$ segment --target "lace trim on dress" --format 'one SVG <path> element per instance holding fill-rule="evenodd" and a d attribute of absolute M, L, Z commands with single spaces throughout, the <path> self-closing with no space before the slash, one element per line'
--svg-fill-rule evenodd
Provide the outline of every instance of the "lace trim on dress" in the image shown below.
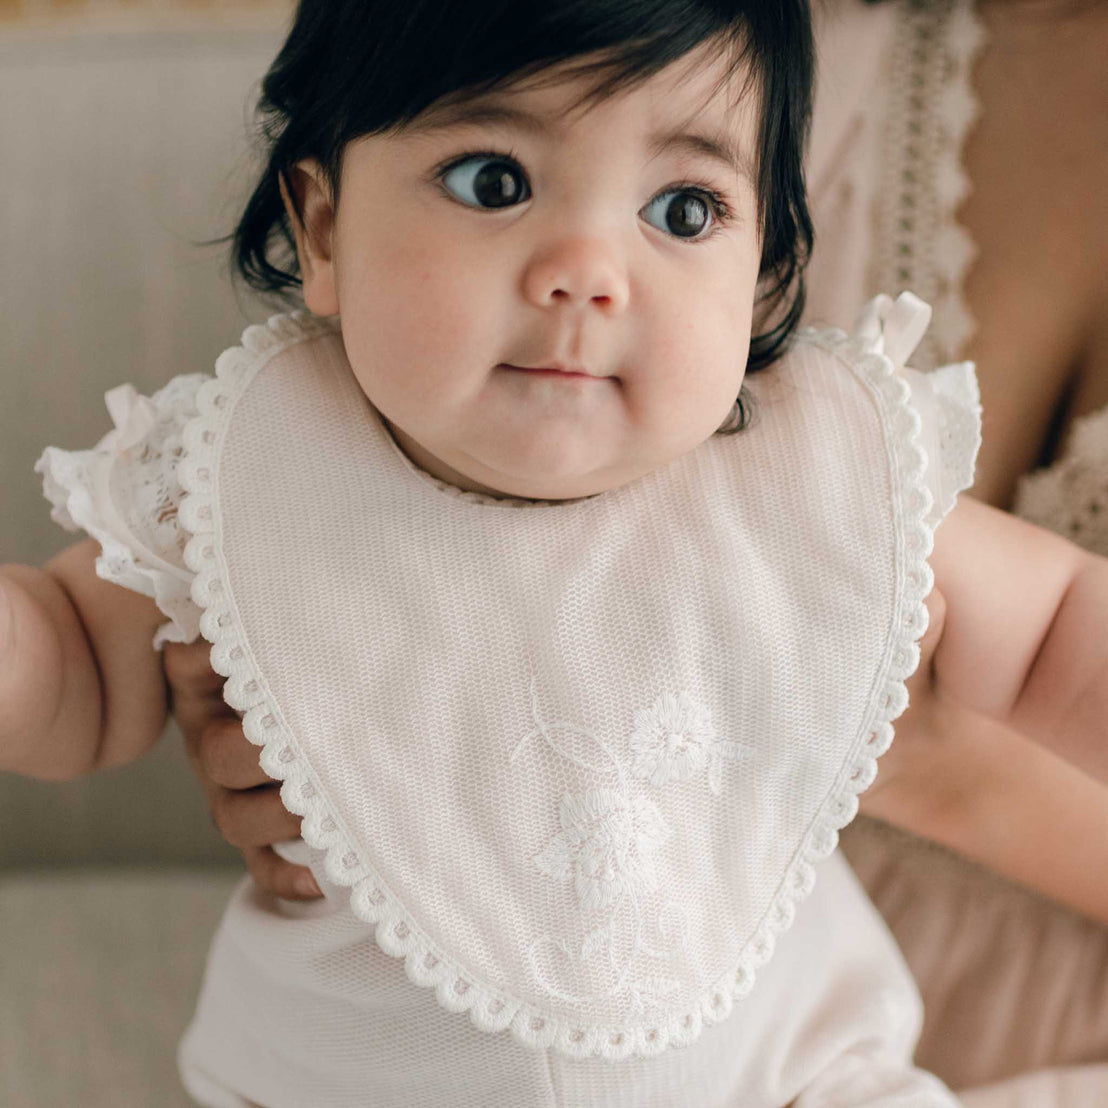
<path fill-rule="evenodd" d="M 875 201 L 875 245 L 869 287 L 874 290 L 910 288 L 934 307 L 935 322 L 916 356 L 919 368 L 926 370 L 958 358 L 976 327 L 964 297 L 965 279 L 976 252 L 975 244 L 954 216 L 972 187 L 962 164 L 964 142 L 980 110 L 971 82 L 973 66 L 986 37 L 972 0 L 901 0 L 886 78 L 884 117 L 878 142 L 884 152 L 882 177 Z"/>
<path fill-rule="evenodd" d="M 942 518 L 955 506 L 957 493 L 973 485 L 976 458 L 981 444 L 981 409 L 979 388 L 973 362 L 961 362 L 937 368 L 926 376 L 936 398 L 939 421 L 938 431 L 941 477 L 938 509 Z"/>
<path fill-rule="evenodd" d="M 194 396 L 207 375 L 196 374 L 177 377 L 148 399 L 127 384 L 111 390 L 104 397 L 115 427 L 91 450 L 71 452 L 48 446 L 34 467 L 44 481 L 44 493 L 52 505 L 52 518 L 68 531 L 83 530 L 100 543 L 102 551 L 95 564 L 98 577 L 153 598 L 169 621 L 158 629 L 152 642 L 156 650 L 165 642 L 191 642 L 199 636 L 199 612 L 190 598 L 191 573 L 182 564 L 186 536 L 177 524 L 177 506 L 184 492 L 177 483 L 175 469 L 181 453 L 180 430 L 196 413 Z"/>
<path fill-rule="evenodd" d="M 887 750 L 893 738 L 892 723 L 908 706 L 905 682 L 919 664 L 919 642 L 929 619 L 924 602 L 934 582 L 926 559 L 932 548 L 932 531 L 925 521 L 933 500 L 924 480 L 925 456 L 917 444 L 922 422 L 910 403 L 911 390 L 887 356 L 868 349 L 865 341 L 832 331 L 808 333 L 808 338 L 841 359 L 868 390 L 881 415 L 893 496 L 897 589 L 887 656 L 875 688 L 870 725 L 855 757 L 847 762 L 751 940 L 739 954 L 736 964 L 704 993 L 695 1007 L 651 1026 L 632 1028 L 594 1026 L 541 1012 L 475 979 L 430 939 L 358 849 L 283 716 L 247 646 L 216 557 L 217 506 L 214 476 L 223 438 L 236 401 L 253 371 L 286 347 L 332 330 L 331 325 L 299 312 L 246 330 L 242 346 L 226 352 L 217 362 L 217 378 L 199 390 L 198 415 L 184 430 L 185 455 L 178 474 L 187 494 L 179 510 L 182 523 L 192 534 L 184 556 L 196 575 L 191 595 L 204 612 L 200 629 L 213 644 L 211 665 L 227 679 L 224 696 L 229 705 L 243 712 L 244 734 L 262 749 L 259 761 L 269 776 L 282 781 L 281 798 L 289 811 L 301 817 L 304 841 L 324 852 L 325 873 L 331 882 L 349 888 L 352 912 L 375 927 L 376 942 L 387 955 L 404 959 L 407 976 L 416 985 L 433 989 L 442 1008 L 467 1013 L 475 1026 L 489 1033 L 509 1029 L 520 1043 L 579 1057 L 599 1055 L 609 1059 L 657 1054 L 670 1045 L 691 1043 L 705 1026 L 728 1017 L 734 1002 L 751 990 L 757 970 L 771 958 L 777 937 L 791 926 L 797 906 L 814 889 L 815 865 L 835 851 L 839 830 L 857 815 L 858 797 L 875 779 L 877 758 Z"/>
<path fill-rule="evenodd" d="M 1061 459 L 1050 467 L 1025 476 L 1019 483 L 1013 510 L 1015 514 L 1064 536 L 1084 548 L 1100 555 L 1108 556 L 1108 407 L 1074 421 L 1069 442 Z"/>

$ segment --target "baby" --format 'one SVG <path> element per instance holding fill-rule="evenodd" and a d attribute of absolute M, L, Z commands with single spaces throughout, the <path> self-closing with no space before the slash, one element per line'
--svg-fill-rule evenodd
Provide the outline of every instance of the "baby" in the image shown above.
<path fill-rule="evenodd" d="M 926 327 L 927 309 L 910 296 L 873 303 L 854 334 L 794 333 L 810 232 L 800 168 L 813 74 L 807 4 L 611 2 L 426 6 L 305 1 L 263 88 L 270 159 L 235 233 L 240 272 L 266 290 L 300 285 L 309 313 L 276 317 L 219 359 L 216 376 L 183 375 L 149 399 L 122 385 L 107 397 L 117 428 L 90 452 L 47 451 L 40 464 L 58 521 L 92 535 L 41 570 L 5 566 L 0 587 L 13 619 L 0 675 L 0 768 L 59 778 L 134 759 L 158 739 L 167 713 L 158 646 L 205 635 L 231 703 L 302 826 L 306 855 L 327 899 L 300 906 L 239 886 L 213 945 L 203 991 L 179 1059 L 188 1091 L 205 1106 L 642 1106 L 744 1108 L 957 1104 L 943 1084 L 912 1066 L 920 1000 L 895 946 L 834 846 L 889 743 L 918 659 L 932 583 L 946 605 L 930 676 L 938 693 L 1005 722 L 1106 778 L 1108 563 L 956 494 L 970 484 L 980 425 L 971 366 L 921 375 L 902 367 Z"/>

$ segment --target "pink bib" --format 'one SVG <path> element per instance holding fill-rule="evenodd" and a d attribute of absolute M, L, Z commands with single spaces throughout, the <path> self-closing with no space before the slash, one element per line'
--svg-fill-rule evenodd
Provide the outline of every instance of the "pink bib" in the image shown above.
<path fill-rule="evenodd" d="M 327 871 L 388 954 L 404 958 L 409 978 L 489 1032 L 508 1028 L 523 1042 L 579 1055 L 648 1055 L 693 1039 L 747 993 L 814 882 L 814 864 L 830 853 L 890 742 L 925 626 L 932 526 L 972 475 L 974 440 L 928 468 L 925 450 L 942 450 L 934 411 L 976 422 L 971 369 L 952 366 L 929 417 L 913 397 L 931 388 L 895 369 L 875 339 L 810 334 L 773 367 L 747 381 L 757 409 L 753 426 L 736 436 L 716 436 L 668 466 L 599 496 L 559 504 L 493 500 L 442 486 L 408 462 L 353 378 L 337 329 L 302 314 L 249 329 L 199 394 L 199 416 L 186 428 L 181 521 L 193 536 L 185 552 L 213 661 L 246 728 L 310 845 L 327 850 Z"/>

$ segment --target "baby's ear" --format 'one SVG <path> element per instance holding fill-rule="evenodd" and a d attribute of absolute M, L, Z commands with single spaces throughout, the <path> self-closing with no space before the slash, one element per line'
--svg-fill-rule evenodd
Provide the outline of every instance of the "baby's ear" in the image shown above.
<path fill-rule="evenodd" d="M 321 165 L 314 160 L 303 160 L 290 168 L 278 178 L 281 192 L 296 243 L 305 304 L 315 314 L 321 316 L 336 316 L 339 311 L 333 265 L 333 250 L 334 206 L 330 184 Z"/>

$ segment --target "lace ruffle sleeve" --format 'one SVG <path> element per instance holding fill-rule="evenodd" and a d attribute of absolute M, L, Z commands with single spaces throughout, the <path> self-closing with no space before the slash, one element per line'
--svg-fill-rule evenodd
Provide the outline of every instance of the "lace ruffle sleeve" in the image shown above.
<path fill-rule="evenodd" d="M 199 635 L 200 611 L 189 596 L 194 573 L 185 564 L 184 550 L 188 537 L 178 523 L 178 508 L 184 493 L 177 479 L 177 467 L 183 452 L 181 436 L 185 423 L 196 415 L 196 394 L 208 375 L 194 374 L 178 376 L 151 397 L 142 396 L 130 385 L 122 385 L 105 393 L 105 402 L 115 427 L 90 450 L 68 451 L 48 446 L 34 467 L 43 478 L 44 494 L 52 506 L 51 517 L 68 531 L 84 530 L 102 546 L 95 568 L 100 578 L 152 597 L 169 621 L 159 628 L 152 643 L 157 650 L 166 642 L 193 642 Z"/>
<path fill-rule="evenodd" d="M 975 368 L 972 362 L 953 363 L 924 373 L 905 366 L 926 331 L 932 314 L 929 306 L 910 293 L 902 293 L 895 302 L 886 296 L 879 296 L 866 305 L 854 331 L 865 347 L 888 356 L 911 391 L 911 405 L 920 422 L 916 440 L 927 458 L 924 480 L 933 496 L 926 522 L 934 529 L 954 506 L 959 493 L 972 486 L 977 455 L 981 442 L 981 406 Z"/>

